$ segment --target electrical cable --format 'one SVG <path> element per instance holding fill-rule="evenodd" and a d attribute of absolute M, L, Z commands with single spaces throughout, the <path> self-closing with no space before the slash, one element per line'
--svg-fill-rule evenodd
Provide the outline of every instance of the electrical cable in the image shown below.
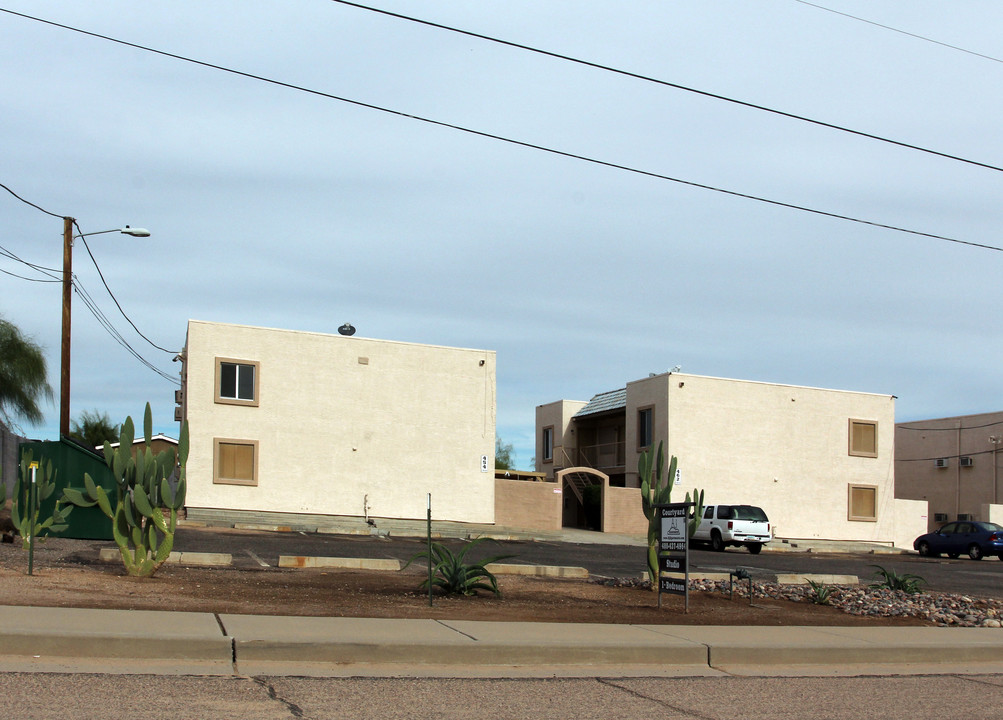
<path fill-rule="evenodd" d="M 978 57 L 999 63 L 1003 63 L 1003 59 L 998 58 L 940 41 L 924 36 L 906 31 L 857 16 L 820 5 L 806 0 L 793 0 L 796 2 L 871 25 L 894 32 Z"/>
<path fill-rule="evenodd" d="M 165 379 L 180 386 L 180 380 L 162 371 L 138 353 L 114 327 L 92 297 L 83 286 L 78 276 L 73 275 L 73 286 L 85 306 L 110 336 L 130 354 L 142 364 Z"/>
<path fill-rule="evenodd" d="M 88 254 L 92 261 L 106 290 L 123 316 L 138 334 L 152 346 L 157 349 L 172 355 L 176 355 L 178 351 L 171 351 L 156 344 L 143 334 L 128 316 L 115 296 L 108 285 L 100 268 L 90 249 L 85 237 L 75 219 L 72 224 L 78 229 L 78 236 L 83 242 Z"/>
<path fill-rule="evenodd" d="M 823 121 L 703 90 L 582 59 L 433 22 L 345 0 L 329 0 L 337 3 L 475 38 L 494 43 L 601 70 L 726 102 L 846 133 L 968 164 L 996 171 L 1003 172 L 1003 167 L 973 160 L 874 134 Z"/>
<path fill-rule="evenodd" d="M 39 280 L 42 282 L 48 282 L 53 281 L 58 282 L 62 280 L 59 276 L 51 273 L 59 273 L 60 270 L 53 268 L 49 268 L 31 263 L 24 260 L 3 246 L 0 246 L 0 256 L 7 257 L 53 279 L 49 281 Z"/>
<path fill-rule="evenodd" d="M 92 37 L 204 67 L 368 109 L 509 144 L 627 172 L 732 196 L 821 216 L 968 246 L 1003 252 L 1003 247 L 999 247 L 864 219 L 717 187 L 581 155 L 474 129 L 324 92 L 156 49 L 13 11 L 0 7 L 2 12 Z M 983 165 L 990 169 L 1003 170 L 990 165 Z M 965 161 L 980 165 L 984 164 L 973 161 Z"/>
<path fill-rule="evenodd" d="M 53 213 L 21 197 L 8 187 L 2 183 L 0 183 L 0 188 L 5 190 L 23 203 L 51 216 L 59 218 L 63 218 L 64 216 Z"/>

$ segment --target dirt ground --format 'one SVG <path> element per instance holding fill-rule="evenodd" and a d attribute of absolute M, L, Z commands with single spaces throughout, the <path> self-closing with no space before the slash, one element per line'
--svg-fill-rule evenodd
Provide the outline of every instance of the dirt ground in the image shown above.
<path fill-rule="evenodd" d="M 851 616 L 833 608 L 784 600 L 736 598 L 732 602 L 727 594 L 690 592 L 689 612 L 684 614 L 683 597 L 664 594 L 660 609 L 656 592 L 636 587 L 610 587 L 583 580 L 564 580 L 498 575 L 501 597 L 483 593 L 475 597 L 435 596 L 431 608 L 427 592 L 419 589 L 426 568 L 413 566 L 399 572 L 336 570 L 199 568 L 165 564 L 152 579 L 129 578 L 120 564 L 98 563 L 98 549 L 113 544 L 51 538 L 35 547 L 33 574 L 28 576 L 28 553 L 17 544 L 0 544 L 0 605 L 141 609 L 244 614 L 558 622 L 720 625 L 872 625 L 897 626 L 930 624 L 917 618 L 878 618 Z"/>

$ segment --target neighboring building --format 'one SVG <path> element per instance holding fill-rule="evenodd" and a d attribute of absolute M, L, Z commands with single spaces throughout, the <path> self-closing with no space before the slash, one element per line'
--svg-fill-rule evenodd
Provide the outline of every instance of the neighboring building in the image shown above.
<path fill-rule="evenodd" d="M 928 501 L 929 505 L 928 530 L 933 530 L 951 520 L 974 520 L 991 521 L 1003 524 L 1003 505 L 998 452 L 1003 441 L 1003 412 L 990 413 L 917 421 L 897 424 L 895 434 L 895 487 L 896 497 Z"/>
<path fill-rule="evenodd" d="M 425 518 L 429 492 L 435 519 L 482 523 L 494 522 L 495 352 L 462 349 L 191 320 L 189 324 L 182 371 L 181 416 L 189 421 L 190 451 L 187 467 L 187 508 L 395 518 Z"/>
<path fill-rule="evenodd" d="M 724 379 L 669 372 L 628 383 L 625 388 L 597 395 L 588 402 L 560 401 L 537 407 L 537 470 L 564 483 L 564 524 L 577 524 L 584 515 L 583 487 L 594 482 L 609 487 L 617 507 L 636 507 L 635 527 L 643 527 L 639 496 L 638 459 L 642 451 L 663 441 L 666 453 L 678 457 L 679 470 L 672 500 L 680 501 L 695 488 L 704 489 L 706 503 L 741 503 L 759 505 L 767 512 L 779 537 L 867 541 L 910 546 L 913 538 L 926 530 L 926 503 L 894 499 L 894 396 Z M 629 489 L 634 500 L 626 503 L 621 496 Z"/>

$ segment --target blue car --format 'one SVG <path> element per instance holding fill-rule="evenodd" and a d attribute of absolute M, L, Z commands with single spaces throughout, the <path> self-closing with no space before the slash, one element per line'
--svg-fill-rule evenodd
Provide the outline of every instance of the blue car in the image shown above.
<path fill-rule="evenodd" d="M 919 536 L 914 542 L 914 549 L 922 556 L 935 557 L 945 553 L 951 558 L 956 558 L 965 552 L 972 560 L 981 560 L 984 555 L 995 555 L 1003 561 L 1003 526 L 990 522 L 966 521 L 958 521 L 946 524 L 937 531 Z"/>

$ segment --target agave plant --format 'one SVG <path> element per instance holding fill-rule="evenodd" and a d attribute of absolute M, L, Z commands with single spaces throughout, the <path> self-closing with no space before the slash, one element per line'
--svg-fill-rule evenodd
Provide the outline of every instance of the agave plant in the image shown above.
<path fill-rule="evenodd" d="M 486 567 L 489 564 L 513 557 L 513 555 L 498 555 L 473 563 L 465 562 L 466 554 L 477 545 L 489 538 L 479 538 L 471 542 L 455 553 L 441 543 L 432 543 L 430 551 L 426 550 L 416 554 L 403 566 L 402 570 L 416 560 L 423 559 L 432 564 L 433 576 L 431 581 L 433 586 L 440 588 L 445 594 L 461 594 L 467 596 L 475 595 L 477 590 L 491 591 L 496 595 L 500 595 L 496 578 Z M 420 589 L 428 589 L 429 580 L 425 579 L 420 585 Z"/>
<path fill-rule="evenodd" d="M 832 587 L 823 582 L 808 579 L 807 581 L 810 587 L 808 598 L 812 603 L 819 605 L 829 605 Z"/>
<path fill-rule="evenodd" d="M 917 594 L 920 590 L 920 584 L 926 582 L 922 577 L 908 573 L 899 574 L 892 570 L 888 570 L 878 565 L 870 565 L 876 569 L 875 575 L 881 578 L 880 582 L 872 583 L 869 587 L 876 589 L 883 589 L 903 591 L 907 594 Z"/>

